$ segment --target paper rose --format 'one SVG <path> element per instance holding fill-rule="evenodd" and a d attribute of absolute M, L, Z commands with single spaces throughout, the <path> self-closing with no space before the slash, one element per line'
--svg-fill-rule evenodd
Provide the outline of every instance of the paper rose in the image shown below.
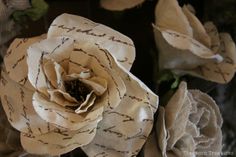
<path fill-rule="evenodd" d="M 159 0 L 155 12 L 156 19 L 154 27 L 154 31 L 156 44 L 159 50 L 159 65 L 161 69 L 169 69 L 176 73 L 181 75 L 185 74 L 189 74 L 195 76 L 208 80 L 215 82 L 222 83 L 226 83 L 230 81 L 234 75 L 235 71 L 236 63 L 236 51 L 235 44 L 231 37 L 228 33 L 218 33 L 217 29 L 212 22 L 208 22 L 203 25 L 201 23 L 194 14 L 194 9 L 184 5 L 182 9 L 176 0 Z"/>
<path fill-rule="evenodd" d="M 137 155 L 152 129 L 153 115 L 157 108 L 158 104 L 158 97 L 152 92 L 139 80 L 129 72 L 135 56 L 135 50 L 132 41 L 127 37 L 105 26 L 91 21 L 82 17 L 68 14 L 62 14 L 53 21 L 47 34 L 37 37 L 25 39 L 16 39 L 10 46 L 4 59 L 5 71 L 2 71 L 1 88 L 1 98 L 4 109 L 12 126 L 21 132 L 21 144 L 27 152 L 34 154 L 42 154 L 59 155 L 70 151 L 81 146 L 89 157 L 101 155 L 115 157 L 121 156 L 127 157 Z"/>
<path fill-rule="evenodd" d="M 150 136 L 148 141 L 145 147 L 145 157 L 176 157 L 209 156 L 220 156 L 222 145 L 222 135 L 221 131 L 222 119 L 219 109 L 215 102 L 211 97 L 204 93 L 198 90 L 187 90 L 187 86 L 185 82 L 181 82 L 179 88 L 169 101 L 165 107 L 160 106 L 156 123 L 154 129 L 154 133 Z"/>
<path fill-rule="evenodd" d="M 145 0 L 100 0 L 100 3 L 102 7 L 108 10 L 117 11 L 122 11 L 126 9 L 129 9 L 142 4 Z"/>

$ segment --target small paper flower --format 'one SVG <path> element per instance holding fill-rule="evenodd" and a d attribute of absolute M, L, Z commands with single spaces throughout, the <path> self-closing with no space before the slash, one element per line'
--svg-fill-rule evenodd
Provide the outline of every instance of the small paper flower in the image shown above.
<path fill-rule="evenodd" d="M 159 110 L 156 124 L 154 128 L 154 133 L 150 137 L 145 147 L 145 157 L 191 157 L 195 156 L 199 157 L 202 156 L 206 157 L 213 156 L 220 156 L 222 145 L 222 134 L 221 130 L 222 122 L 222 118 L 218 107 L 213 99 L 208 95 L 197 90 L 187 90 L 187 86 L 185 82 L 181 82 L 179 88 L 169 101 L 165 107 L 160 106 Z"/>
<path fill-rule="evenodd" d="M 117 11 L 121 11 L 132 8 L 141 4 L 146 0 L 100 0 L 100 3 L 102 7 L 108 10 Z"/>
<path fill-rule="evenodd" d="M 129 72 L 135 56 L 134 46 L 131 40 L 125 36 L 103 25 L 91 21 L 82 17 L 67 14 L 63 14 L 54 20 L 49 29 L 47 35 L 26 39 L 16 39 L 11 45 L 4 59 L 5 69 L 2 73 L 1 86 L 1 98 L 4 109 L 12 126 L 21 132 L 21 144 L 27 152 L 34 154 L 43 154 L 58 155 L 69 152 L 78 147 L 82 147 L 88 156 L 95 156 L 102 155 L 106 156 L 125 157 L 137 155 L 152 129 L 153 115 L 157 108 L 158 104 L 158 97 L 153 93 L 139 80 Z"/>
<path fill-rule="evenodd" d="M 235 44 L 231 37 L 228 33 L 218 33 L 216 28 L 212 22 L 208 22 L 203 25 L 201 23 L 194 14 L 193 9 L 188 6 L 184 6 L 181 8 L 176 0 L 160 0 L 157 5 L 155 13 L 156 19 L 154 29 L 156 44 L 159 50 L 159 64 L 161 69 L 169 69 L 178 74 L 188 74 L 202 78 L 208 80 L 220 83 L 226 83 L 230 81 L 234 75 L 235 71 L 236 63 L 236 51 Z"/>
<path fill-rule="evenodd" d="M 19 27 L 17 27 L 13 19 L 10 19 L 11 14 L 15 11 L 18 10 L 23 10 L 29 8 L 30 6 L 29 0 L 11 0 L 3 1 L 5 0 L 0 0 L 0 50 L 1 54 L 4 54 L 5 50 L 5 48 L 4 44 L 14 37 L 16 35 L 19 33 Z"/>

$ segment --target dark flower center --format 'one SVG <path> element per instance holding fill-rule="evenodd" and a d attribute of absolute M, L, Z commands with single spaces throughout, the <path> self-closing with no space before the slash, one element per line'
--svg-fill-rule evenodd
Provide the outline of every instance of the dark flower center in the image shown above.
<path fill-rule="evenodd" d="M 90 93 L 91 90 L 82 82 L 80 80 L 76 79 L 76 80 L 65 81 L 64 83 L 66 91 L 73 97 L 77 100 L 77 101 L 82 102 L 86 100 L 86 96 Z"/>

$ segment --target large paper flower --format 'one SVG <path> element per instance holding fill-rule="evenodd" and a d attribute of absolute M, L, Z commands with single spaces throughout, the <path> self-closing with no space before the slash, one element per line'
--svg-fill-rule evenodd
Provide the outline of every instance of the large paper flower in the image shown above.
<path fill-rule="evenodd" d="M 154 29 L 156 44 L 159 50 L 159 64 L 161 69 L 169 69 L 178 74 L 189 74 L 208 80 L 220 83 L 226 83 L 230 81 L 234 75 L 235 71 L 236 63 L 236 50 L 235 45 L 231 37 L 228 33 L 218 33 L 216 28 L 212 22 L 208 22 L 203 25 L 201 23 L 194 14 L 194 9 L 189 6 L 184 6 L 181 8 L 176 0 L 159 0 L 158 4 L 157 4 L 155 13 L 156 19 Z"/>
<path fill-rule="evenodd" d="M 68 152 L 78 147 L 82 147 L 88 156 L 96 156 L 100 155 L 109 156 L 135 156 L 140 150 L 151 130 L 153 119 L 153 115 L 157 108 L 158 104 L 158 97 L 153 93 L 139 80 L 130 73 L 129 70 L 134 60 L 135 55 L 134 46 L 131 40 L 125 36 L 103 25 L 95 23 L 87 19 L 75 15 L 63 14 L 55 19 L 51 25 L 47 35 L 26 39 L 16 39 L 11 45 L 4 59 L 5 69 L 2 73 L 1 86 L 1 98 L 4 109 L 12 126 L 21 132 L 21 144 L 28 153 L 58 155 Z"/>
<path fill-rule="evenodd" d="M 159 110 L 156 124 L 154 128 L 154 133 L 150 137 L 145 147 L 145 157 L 174 157 L 213 156 L 220 156 L 222 145 L 222 134 L 221 130 L 222 120 L 219 109 L 214 100 L 208 95 L 197 90 L 187 90 L 187 86 L 185 82 L 182 82 L 176 92 L 165 107 L 159 107 Z"/>

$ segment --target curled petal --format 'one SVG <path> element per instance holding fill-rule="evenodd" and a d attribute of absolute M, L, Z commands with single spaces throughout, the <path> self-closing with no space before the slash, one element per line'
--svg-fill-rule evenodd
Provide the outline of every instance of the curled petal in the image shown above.
<path fill-rule="evenodd" d="M 27 76 L 28 72 L 27 57 L 27 50 L 30 45 L 41 40 L 45 38 L 45 35 L 41 35 L 43 36 L 39 36 L 31 38 L 22 38 L 20 39 L 18 38 L 13 41 L 9 47 L 6 54 L 4 58 L 4 64 L 10 78 L 21 85 L 25 86 L 25 87 L 33 90 L 33 88 L 29 81 L 28 80 Z M 20 48 L 20 52 L 19 50 Z"/>
<path fill-rule="evenodd" d="M 187 6 L 184 6 L 182 10 L 183 10 L 183 12 L 187 18 L 193 30 L 193 38 L 205 45 L 206 47 L 210 47 L 211 45 L 211 40 L 206 31 L 203 25 L 202 24 L 194 14 L 190 12 L 190 11 Z"/>
<path fill-rule="evenodd" d="M 215 55 L 212 51 L 197 41 L 189 37 L 170 30 L 158 30 L 160 29 L 154 26 L 155 35 L 155 39 L 160 52 L 159 57 L 160 55 L 160 68 L 171 69 L 192 69 L 209 62 L 221 62 L 223 58 L 219 55 Z"/>
<path fill-rule="evenodd" d="M 215 82 L 222 83 L 222 84 L 225 83 L 229 82 L 233 77 L 235 73 L 236 57 L 236 49 L 235 44 L 232 39 L 230 35 L 226 33 L 220 33 L 221 46 L 220 47 L 218 53 L 224 57 L 224 58 L 223 62 L 217 64 L 213 63 L 209 63 L 205 65 L 200 66 L 192 70 L 175 70 L 173 71 L 179 74 L 187 73 L 201 78 Z"/>
<path fill-rule="evenodd" d="M 155 128 L 156 134 L 154 133 L 157 137 L 158 135 L 158 139 L 156 138 L 153 140 L 157 141 L 159 146 L 160 146 L 161 153 L 164 157 L 167 146 L 167 142 L 166 139 L 168 138 L 167 131 L 165 125 L 166 125 L 165 122 L 165 109 L 162 107 L 160 107 L 159 110 L 160 110 L 160 114 L 158 115 L 159 117 L 155 125 L 157 126 Z M 156 146 L 151 146 L 154 147 Z"/>
<path fill-rule="evenodd" d="M 132 8 L 141 4 L 146 0 L 128 0 L 130 1 L 124 0 L 101 0 L 100 3 L 102 7 L 108 10 L 118 11 L 122 11 L 123 10 Z"/>
<path fill-rule="evenodd" d="M 58 89 L 54 89 L 56 90 L 48 90 L 49 95 L 50 97 L 50 101 L 54 102 L 64 107 L 69 106 L 76 106 L 78 105 L 78 101 L 69 94 L 68 93 Z"/>
<path fill-rule="evenodd" d="M 43 66 L 43 70 L 45 75 L 47 78 L 48 82 L 51 87 L 52 88 L 64 90 L 63 79 L 64 76 L 66 72 L 65 71 L 62 66 L 54 61 L 45 59 L 46 60 Z"/>
<path fill-rule="evenodd" d="M 220 111 L 215 102 L 211 97 L 204 93 L 199 91 L 200 90 L 189 90 L 192 95 L 195 99 L 198 99 L 198 101 L 203 102 L 205 102 L 205 104 L 201 104 L 205 107 L 209 106 L 209 108 L 208 109 L 212 112 L 210 113 L 214 113 L 215 114 L 215 118 L 217 118 L 211 121 L 215 121 L 217 124 L 217 125 L 221 127 L 223 123 L 223 120 L 221 116 Z"/>
<path fill-rule="evenodd" d="M 90 112 L 84 115 L 80 115 L 75 113 L 76 112 L 70 109 L 71 108 L 66 108 L 59 105 L 53 102 L 51 102 L 45 97 L 36 92 L 33 96 L 33 106 L 38 115 L 43 119 L 48 122 L 71 130 L 77 130 L 91 123 L 96 121 L 98 123 L 102 118 L 103 107 L 102 105 L 97 103 Z"/>
<path fill-rule="evenodd" d="M 193 32 L 191 27 L 187 18 L 184 14 L 181 8 L 176 0 L 159 0 L 155 9 L 155 25 L 159 26 L 159 27 L 175 31 L 180 33 L 191 37 L 193 36 Z M 176 20 L 177 19 L 179 20 Z"/>
<path fill-rule="evenodd" d="M 94 105 L 96 99 L 96 95 L 92 92 L 86 96 L 86 100 L 74 111 L 78 114 L 84 113 L 88 111 L 88 109 L 92 107 L 92 105 Z"/>
<path fill-rule="evenodd" d="M 187 53 L 191 53 L 200 58 L 201 59 L 206 59 L 211 60 L 217 62 L 221 62 L 223 59 L 220 55 L 216 54 L 216 55 L 208 48 L 196 40 L 190 37 L 171 30 L 163 30 L 159 28 L 154 26 L 154 30 L 157 31 L 161 31 L 161 34 L 162 36 L 169 45 L 180 50 L 187 50 Z M 164 51 L 163 47 L 162 49 L 161 47 L 161 51 Z"/>
<path fill-rule="evenodd" d="M 165 112 L 166 112 L 166 117 L 165 115 L 166 123 L 166 128 L 169 129 L 173 127 L 174 124 L 175 126 L 175 122 L 178 117 L 178 116 L 185 104 L 186 99 L 188 103 L 187 92 L 187 84 L 185 83 L 181 83 L 183 84 L 180 84 L 179 90 L 172 96 L 166 107 L 167 108 Z M 177 104 L 179 105 L 174 105 Z M 181 96 L 181 100 L 180 98 Z"/>
<path fill-rule="evenodd" d="M 24 133 L 32 134 L 36 135 L 49 132 L 51 130 L 47 128 L 49 127 L 53 129 L 54 127 L 49 124 L 39 117 L 32 107 L 32 98 L 33 92 L 22 86 L 10 79 L 6 73 L 2 71 L 2 75 L 0 89 L 1 98 L 3 107 L 5 111 L 9 121 L 12 126 L 18 130 Z"/>
<path fill-rule="evenodd" d="M 77 16 L 68 14 L 62 14 L 55 19 L 51 25 L 48 32 L 48 38 L 65 35 L 66 36 L 70 36 L 74 38 L 79 44 L 82 40 L 82 42 L 86 42 L 92 44 L 97 44 L 99 45 L 101 50 L 111 53 L 119 65 L 128 70 L 130 70 L 131 67 L 133 63 L 135 56 L 135 52 L 134 45 L 132 41 L 132 40 L 118 32 L 108 27 L 101 24 L 95 23 L 89 20 L 82 17 Z"/>
<path fill-rule="evenodd" d="M 216 27 L 213 23 L 214 22 L 206 22 L 204 25 L 204 27 L 211 40 L 211 42 L 210 49 L 215 53 L 217 53 L 220 46 L 220 42 L 219 35 L 218 31 Z"/>
<path fill-rule="evenodd" d="M 80 81 L 86 84 L 91 87 L 93 91 L 94 91 L 96 95 L 101 96 L 107 89 L 108 88 L 107 85 L 108 84 L 106 80 L 102 78 L 98 77 L 92 77 L 92 78 L 88 80 L 84 79 L 83 79 Z"/>

